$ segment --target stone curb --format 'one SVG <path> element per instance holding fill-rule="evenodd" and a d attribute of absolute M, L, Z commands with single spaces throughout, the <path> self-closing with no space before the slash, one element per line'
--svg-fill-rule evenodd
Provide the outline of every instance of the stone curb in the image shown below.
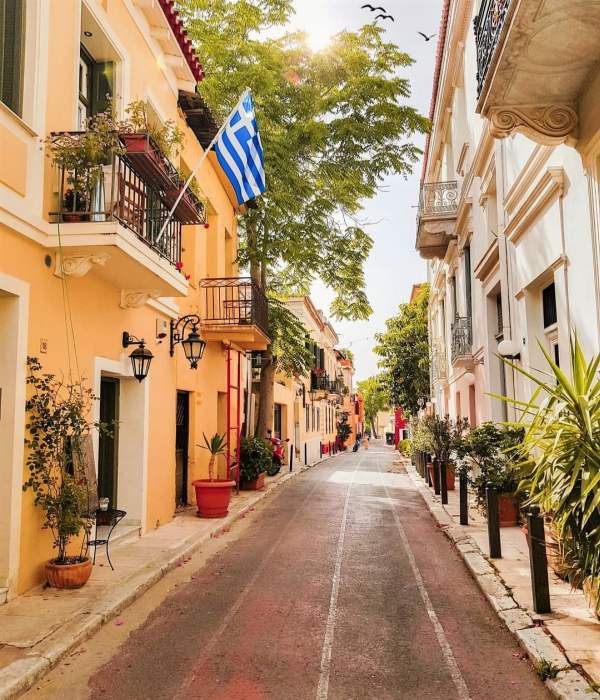
<path fill-rule="evenodd" d="M 559 671 L 555 678 L 546 680 L 545 684 L 552 696 L 561 700 L 578 700 L 582 698 L 589 700 L 600 700 L 600 695 L 590 685 L 588 681 L 569 661 L 552 636 L 544 627 L 536 626 L 529 613 L 518 605 L 504 582 L 475 541 L 458 526 L 454 522 L 448 513 L 434 497 L 409 460 L 401 460 L 413 484 L 419 492 L 442 531 L 452 541 L 467 567 L 500 619 L 517 639 L 535 666 L 544 661 L 552 663 Z"/>
<path fill-rule="evenodd" d="M 31 687 L 64 658 L 77 646 L 88 639 L 104 625 L 115 617 L 173 569 L 184 559 L 193 554 L 211 539 L 227 532 L 234 523 L 242 518 L 273 491 L 293 478 L 333 457 L 329 456 L 314 464 L 303 466 L 297 471 L 285 474 L 263 491 L 257 492 L 257 498 L 238 511 L 229 515 L 211 531 L 203 534 L 196 539 L 187 542 L 171 553 L 166 561 L 153 566 L 149 565 L 127 580 L 116 590 L 111 591 L 94 603 L 88 611 L 78 614 L 36 645 L 37 648 L 25 653 L 25 656 L 12 662 L 0 670 L 0 700 L 11 700 Z"/>

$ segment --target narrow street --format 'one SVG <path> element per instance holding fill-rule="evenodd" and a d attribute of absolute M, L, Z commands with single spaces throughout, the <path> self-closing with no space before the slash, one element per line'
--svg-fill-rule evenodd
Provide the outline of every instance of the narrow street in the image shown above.
<path fill-rule="evenodd" d="M 192 698 L 216 700 L 316 698 L 416 698 L 520 698 L 532 700 L 549 696 L 508 631 L 501 625 L 445 536 L 439 531 L 405 474 L 393 465 L 394 454 L 391 449 L 375 442 L 367 452 L 347 453 L 314 468 L 289 484 L 258 513 L 236 541 L 215 556 L 188 581 L 172 590 L 120 647 L 117 643 L 97 667 L 80 680 L 80 689 L 65 684 L 73 671 L 67 661 L 53 671 L 49 679 L 26 697 L 104 697 L 113 700 Z M 94 638 L 83 645 L 94 654 Z"/>

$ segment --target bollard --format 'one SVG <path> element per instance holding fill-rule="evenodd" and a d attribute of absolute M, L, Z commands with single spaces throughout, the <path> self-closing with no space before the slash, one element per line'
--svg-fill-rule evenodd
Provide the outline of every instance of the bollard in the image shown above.
<path fill-rule="evenodd" d="M 308 466 L 307 455 L 307 443 L 305 443 L 304 446 L 304 462 L 305 466 Z"/>
<path fill-rule="evenodd" d="M 291 473 L 293 469 L 294 453 L 294 448 L 293 444 L 291 445 L 290 446 L 290 451 L 289 468 L 289 472 Z"/>
<path fill-rule="evenodd" d="M 447 464 L 445 460 L 439 460 L 439 475 L 438 479 L 440 483 L 441 501 L 442 504 L 448 504 L 447 474 Z"/>
<path fill-rule="evenodd" d="M 543 517 L 540 516 L 540 509 L 536 506 L 531 506 L 527 515 L 528 535 L 533 605 L 534 611 L 540 614 L 551 612 L 545 537 Z"/>
<path fill-rule="evenodd" d="M 468 508 L 468 488 L 467 490 L 468 483 L 466 474 L 461 471 L 459 478 L 459 489 L 460 511 L 460 525 L 469 525 Z"/>
<path fill-rule="evenodd" d="M 499 522 L 498 503 L 498 498 L 496 490 L 489 484 L 486 489 L 487 524 L 488 526 L 489 553 L 490 558 L 501 558 L 501 546 Z"/>
<path fill-rule="evenodd" d="M 437 458 L 433 458 L 433 467 L 434 491 L 435 495 L 440 495 L 440 487 L 439 462 Z"/>

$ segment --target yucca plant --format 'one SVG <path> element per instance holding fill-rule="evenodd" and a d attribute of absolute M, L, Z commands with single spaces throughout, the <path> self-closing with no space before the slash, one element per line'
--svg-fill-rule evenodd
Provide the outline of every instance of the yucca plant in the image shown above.
<path fill-rule="evenodd" d="M 530 402 L 510 401 L 522 411 L 520 423 L 525 429 L 522 446 L 525 457 L 520 466 L 523 471 L 519 489 L 528 494 L 528 503 L 538 505 L 542 511 L 551 515 L 560 540 L 568 545 L 570 563 L 568 577 L 573 586 L 585 585 L 595 600 L 597 613 L 600 588 L 600 380 L 598 376 L 600 356 L 596 356 L 587 362 L 578 339 L 575 334 L 570 340 L 571 380 L 540 344 L 550 370 L 548 379 L 538 378 L 517 365 L 508 363 L 537 386 Z"/>
<path fill-rule="evenodd" d="M 214 465 L 217 456 L 224 453 L 227 445 L 224 433 L 222 436 L 216 433 L 209 439 L 204 433 L 203 438 L 206 445 L 199 445 L 200 447 L 209 451 L 210 457 L 208 467 L 209 477 L 209 481 L 214 481 Z"/>

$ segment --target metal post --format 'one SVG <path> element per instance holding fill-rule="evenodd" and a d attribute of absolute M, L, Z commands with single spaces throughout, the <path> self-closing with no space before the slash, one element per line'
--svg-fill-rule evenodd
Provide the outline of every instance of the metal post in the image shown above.
<path fill-rule="evenodd" d="M 289 473 L 293 471 L 294 451 L 294 447 L 292 443 L 290 447 L 289 467 Z"/>
<path fill-rule="evenodd" d="M 307 453 L 307 444 L 305 441 L 304 446 L 304 460 L 305 466 L 308 466 Z"/>
<path fill-rule="evenodd" d="M 468 502 L 467 475 L 461 471 L 459 478 L 459 489 L 460 511 L 460 525 L 469 525 L 468 506 Z"/>
<path fill-rule="evenodd" d="M 447 475 L 447 465 L 445 460 L 439 460 L 439 477 L 441 496 L 441 500 L 442 504 L 448 504 Z"/>
<path fill-rule="evenodd" d="M 538 506 L 531 506 L 527 515 L 528 535 L 533 605 L 534 611 L 539 614 L 551 612 L 545 539 L 544 522 Z"/>
<path fill-rule="evenodd" d="M 433 462 L 433 481 L 434 491 L 435 495 L 440 495 L 440 481 L 439 466 L 438 459 L 434 457 Z"/>
<path fill-rule="evenodd" d="M 488 527 L 489 553 L 490 558 L 501 558 L 501 545 L 499 521 L 498 502 L 498 496 L 496 490 L 490 484 L 486 488 L 487 523 Z"/>

